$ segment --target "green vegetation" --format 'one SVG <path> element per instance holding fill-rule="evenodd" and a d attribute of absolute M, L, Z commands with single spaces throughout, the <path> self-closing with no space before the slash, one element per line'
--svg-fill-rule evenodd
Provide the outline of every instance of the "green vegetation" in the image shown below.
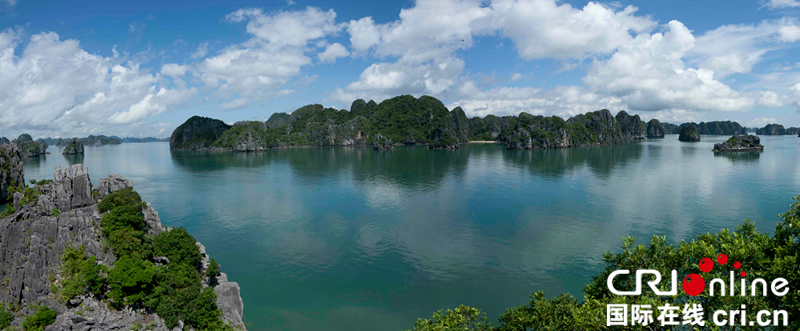
<path fill-rule="evenodd" d="M 216 261 L 214 258 L 210 259 L 209 265 L 206 271 L 206 277 L 215 277 L 219 275 L 221 270 L 220 266 Z"/>
<path fill-rule="evenodd" d="M 691 297 L 680 291 L 676 297 L 663 297 L 655 295 L 652 291 L 643 291 L 642 296 L 614 296 L 605 285 L 609 274 L 616 270 L 654 269 L 667 276 L 674 269 L 681 275 L 700 273 L 698 261 L 706 257 L 714 258 L 724 252 L 730 261 L 740 261 L 750 281 L 756 277 L 769 281 L 781 277 L 787 279 L 790 284 L 800 284 L 800 273 L 797 267 L 800 256 L 800 196 L 796 196 L 794 203 L 786 213 L 782 214 L 773 236 L 757 231 L 754 224 L 747 220 L 733 231 L 724 229 L 714 234 L 703 234 L 688 242 L 682 241 L 676 245 L 669 244 L 665 237 L 654 236 L 649 244 L 636 244 L 633 238 L 629 237 L 624 240 L 621 253 L 616 254 L 606 253 L 604 257 L 605 269 L 584 288 L 584 301 L 580 302 L 568 293 L 547 299 L 543 292 L 534 293 L 527 304 L 507 310 L 500 316 L 498 326 L 489 326 L 478 309 L 461 306 L 454 311 L 436 312 L 431 319 L 419 319 L 412 330 L 419 331 L 474 330 L 514 331 L 537 330 L 610 330 L 606 325 L 605 307 L 607 303 L 650 304 L 654 307 L 669 304 L 701 303 L 704 309 L 707 330 L 723 330 L 710 323 L 710 313 L 719 310 L 736 310 L 742 305 L 747 305 L 747 320 L 755 320 L 758 310 L 785 310 L 789 312 L 789 328 L 777 327 L 773 330 L 791 329 L 800 323 L 800 316 L 792 312 L 800 311 L 800 293 L 794 289 L 784 296 L 775 296 L 771 293 L 767 296 L 709 296 L 707 291 L 696 297 Z M 616 277 L 614 287 L 622 292 L 636 289 L 635 277 Z M 717 278 L 727 279 L 729 270 L 733 270 L 729 261 L 728 266 L 719 267 L 703 275 L 706 280 Z M 660 283 L 661 290 L 667 290 L 670 285 L 667 280 Z M 647 328 L 638 327 L 630 330 L 652 330 Z M 742 330 L 758 329 L 755 327 L 743 327 Z"/>
<path fill-rule="evenodd" d="M 43 331 L 45 326 L 49 325 L 55 322 L 56 316 L 56 312 L 46 306 L 33 305 L 31 310 L 36 310 L 34 314 L 25 317 L 22 324 L 23 330 L 28 331 Z"/>
<path fill-rule="evenodd" d="M 58 286 L 55 287 L 54 295 L 60 302 L 65 303 L 77 296 L 86 293 L 91 293 L 98 297 L 102 297 L 105 292 L 106 275 L 108 274 L 108 269 L 103 265 L 96 264 L 96 257 L 87 257 L 83 245 L 76 248 L 71 246 L 67 246 L 62 253 L 61 259 L 62 263 L 59 267 L 59 272 L 62 278 Z"/>
<path fill-rule="evenodd" d="M 9 326 L 13 320 L 14 319 L 14 315 L 6 309 L 6 305 L 4 303 L 0 303 L 0 329 L 3 329 Z"/>
<path fill-rule="evenodd" d="M 145 206 L 138 193 L 129 188 L 110 193 L 98 204 L 98 208 L 105 213 L 101 221 L 103 237 L 119 258 L 110 270 L 95 266 L 94 257 L 87 258 L 82 247 L 76 249 L 68 248 L 62 257 L 63 265 L 60 271 L 63 278 L 62 301 L 81 293 L 92 293 L 99 297 L 108 296 L 110 306 L 119 309 L 128 306 L 142 307 L 155 312 L 164 319 L 167 327 L 172 328 L 181 320 L 198 330 L 232 330 L 233 328 L 222 321 L 220 312 L 216 304 L 216 293 L 209 287 L 203 289 L 201 285 L 207 271 L 202 270 L 200 252 L 195 240 L 183 227 L 151 237 L 146 234 L 147 228 L 141 210 Z M 156 266 L 152 261 L 153 256 L 166 256 L 170 261 L 167 266 Z"/>

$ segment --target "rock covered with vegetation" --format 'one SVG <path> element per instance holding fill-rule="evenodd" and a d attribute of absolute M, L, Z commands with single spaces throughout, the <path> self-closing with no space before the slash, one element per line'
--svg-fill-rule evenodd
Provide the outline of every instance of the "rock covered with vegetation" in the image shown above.
<path fill-rule="evenodd" d="M 8 143 L 0 145 L 0 200 L 6 200 L 14 193 L 9 189 L 24 184 L 24 168 L 21 159 L 21 154 L 19 149 L 16 144 Z"/>
<path fill-rule="evenodd" d="M 646 136 L 648 138 L 663 138 L 665 134 L 665 130 L 663 126 L 658 119 L 652 119 L 647 123 Z"/>
<path fill-rule="evenodd" d="M 746 134 L 746 128 L 742 127 L 738 122 L 728 121 L 711 121 L 709 122 L 702 122 L 698 124 L 693 122 L 684 123 L 677 127 L 675 127 L 671 133 L 675 134 L 679 134 L 684 127 L 689 126 L 694 126 L 699 134 L 708 135 L 729 135 Z"/>
<path fill-rule="evenodd" d="M 177 127 L 173 132 L 170 139 L 170 149 L 187 149 L 191 150 L 204 149 L 209 147 L 226 131 L 231 127 L 220 120 L 197 116 L 193 116 L 184 123 Z"/>
<path fill-rule="evenodd" d="M 789 127 L 791 128 L 786 128 L 785 133 L 787 135 L 800 135 L 800 128 L 796 127 Z"/>
<path fill-rule="evenodd" d="M 689 142 L 699 142 L 700 140 L 700 134 L 695 126 L 689 125 L 683 127 L 680 132 L 679 139 L 680 141 Z"/>
<path fill-rule="evenodd" d="M 21 185 L 13 189 L 15 196 L 21 197 L 15 207 L 7 209 L 0 220 L 0 246 L 4 252 L 0 264 L 0 301 L 7 304 L 0 311 L 0 327 L 21 326 L 26 330 L 114 330 L 171 330 L 175 328 L 201 330 L 231 330 L 242 327 L 242 308 L 238 285 L 228 282 L 215 261 L 209 259 L 201 245 L 182 228 L 167 231 L 161 224 L 158 213 L 133 190 L 131 182 L 118 175 L 109 176 L 93 189 L 86 167 L 74 165 L 63 172 L 57 165 L 54 179 L 35 182 L 29 187 Z M 13 313 L 7 322 L 2 316 Z"/>
<path fill-rule="evenodd" d="M 713 313 L 720 310 L 729 311 L 740 310 L 744 304 L 747 308 L 743 320 L 755 321 L 760 310 L 788 311 L 788 327 L 744 327 L 743 330 L 795 330 L 800 320 L 800 293 L 791 285 L 800 283 L 800 275 L 797 271 L 797 262 L 800 257 L 800 196 L 796 196 L 789 210 L 781 216 L 773 235 L 758 231 L 754 223 L 748 220 L 734 229 L 723 229 L 715 233 L 702 234 L 689 241 L 673 244 L 664 236 L 653 236 L 649 242 L 638 243 L 631 237 L 625 238 L 618 253 L 605 253 L 603 257 L 604 266 L 584 288 L 582 301 L 568 293 L 552 296 L 540 291 L 532 294 L 527 302 L 521 302 L 520 306 L 508 308 L 498 319 L 497 323 L 490 323 L 486 315 L 477 308 L 462 305 L 433 313 L 431 318 L 418 318 L 411 331 L 440 331 L 461 330 L 484 331 L 572 330 L 617 330 L 607 326 L 607 304 L 649 304 L 658 315 L 657 307 L 668 305 L 702 304 L 705 327 L 660 326 L 658 321 L 647 326 L 623 327 L 618 329 L 643 330 L 728 330 L 711 325 Z M 733 261 L 739 261 L 746 275 L 740 279 L 751 283 L 757 277 L 769 282 L 778 278 L 786 278 L 791 289 L 786 295 L 710 295 L 690 296 L 679 288 L 676 296 L 660 296 L 647 289 L 636 297 L 621 297 L 610 292 L 607 281 L 611 273 L 618 270 L 635 270 L 648 269 L 657 270 L 666 276 L 672 270 L 676 270 L 680 281 L 685 275 L 700 273 L 698 262 L 704 258 L 716 259 L 720 254 L 726 254 L 728 262 L 715 265 L 711 271 L 701 273 L 706 282 L 714 279 L 726 280 L 735 269 Z M 625 278 L 618 276 L 614 287 L 619 291 L 633 291 L 638 287 L 633 277 Z M 667 286 L 669 280 L 663 280 L 660 285 Z"/>
<path fill-rule="evenodd" d="M 713 150 L 715 152 L 749 151 L 763 151 L 764 146 L 760 144 L 760 137 L 753 135 L 738 135 L 732 137 L 726 141 L 722 143 L 715 144 Z"/>
<path fill-rule="evenodd" d="M 35 157 L 46 153 L 47 144 L 42 141 L 34 141 L 29 134 L 22 134 L 12 142 L 17 145 L 22 156 L 27 157 Z"/>
<path fill-rule="evenodd" d="M 580 114 L 565 121 L 559 117 L 555 116 L 547 117 L 530 115 L 525 112 L 519 115 L 514 131 L 505 138 L 508 149 L 530 149 L 571 147 L 616 144 L 628 142 L 640 138 L 644 138 L 644 131 L 642 123 L 638 116 L 630 116 L 626 113 L 619 116 L 621 122 L 606 109 L 584 114 Z"/>
<path fill-rule="evenodd" d="M 64 155 L 68 155 L 83 154 L 84 152 L 84 147 L 83 143 L 80 139 L 76 138 L 71 138 L 73 139 L 69 139 L 64 148 L 62 151 L 63 156 Z"/>
<path fill-rule="evenodd" d="M 757 129 L 756 132 L 759 135 L 783 135 L 787 134 L 785 129 L 783 125 L 777 124 L 769 124 L 765 126 L 765 127 Z"/>
<path fill-rule="evenodd" d="M 391 139 L 384 136 L 379 133 L 380 134 L 376 134 L 374 141 L 374 149 L 377 150 L 391 150 L 395 148 Z"/>

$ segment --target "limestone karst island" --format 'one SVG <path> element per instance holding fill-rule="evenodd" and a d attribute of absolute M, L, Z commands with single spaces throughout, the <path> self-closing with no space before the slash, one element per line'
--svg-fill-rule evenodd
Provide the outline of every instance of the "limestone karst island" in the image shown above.
<path fill-rule="evenodd" d="M 4 0 L 0 8 L 0 330 L 17 331 L 386 331 L 800 330 L 800 25 L 800 0 L 690 1 L 500 0 L 322 1 L 62 1 Z"/>

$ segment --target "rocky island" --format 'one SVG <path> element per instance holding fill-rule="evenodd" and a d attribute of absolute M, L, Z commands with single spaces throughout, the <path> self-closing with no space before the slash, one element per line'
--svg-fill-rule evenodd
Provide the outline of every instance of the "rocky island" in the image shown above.
<path fill-rule="evenodd" d="M 29 134 L 21 134 L 18 138 L 12 141 L 19 149 L 22 156 L 27 157 L 36 157 L 40 155 L 44 155 L 48 146 L 46 142 L 42 138 L 35 141 L 32 138 Z"/>
<path fill-rule="evenodd" d="M 760 144 L 760 138 L 754 135 L 738 135 L 732 137 L 726 141 L 722 143 L 715 144 L 713 150 L 715 152 L 725 152 L 748 151 L 763 151 L 764 146 Z"/>
<path fill-rule="evenodd" d="M 756 134 L 759 135 L 783 135 L 787 134 L 785 129 L 783 125 L 777 124 L 769 124 L 764 127 L 765 128 L 760 128 L 756 130 Z"/>
<path fill-rule="evenodd" d="M 133 190 L 133 183 L 118 174 L 102 178 L 93 187 L 87 168 L 78 164 L 62 171 L 58 165 L 52 180 L 41 180 L 26 188 L 20 159 L 21 153 L 15 144 L 0 145 L 0 162 L 4 170 L 0 187 L 12 193 L 13 203 L 0 216 L 0 247 L 4 251 L 0 263 L 0 301 L 7 303 L 0 308 L 0 328 L 21 327 L 26 330 L 225 330 L 244 329 L 242 318 L 243 307 L 238 284 L 229 281 L 214 259 L 209 259 L 203 246 L 182 228 L 168 229 L 161 224 L 158 213 Z"/>
<path fill-rule="evenodd" d="M 68 141 L 67 142 L 62 152 L 63 155 L 68 155 L 83 154 L 84 152 L 84 148 L 83 143 L 80 139 L 74 138 L 73 138 Z"/>
<path fill-rule="evenodd" d="M 679 139 L 680 141 L 687 142 L 699 142 L 700 140 L 700 134 L 695 126 L 689 125 L 683 127 L 680 132 Z"/>

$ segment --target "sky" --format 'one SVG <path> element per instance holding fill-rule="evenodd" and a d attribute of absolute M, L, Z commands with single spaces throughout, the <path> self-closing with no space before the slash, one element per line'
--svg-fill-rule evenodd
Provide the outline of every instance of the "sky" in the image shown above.
<path fill-rule="evenodd" d="M 692 1 L 624 1 L 602 2 L 539 0 L 306 1 L 302 0 L 252 1 L 139 1 L 135 2 L 0 0 L 0 135 L 13 138 L 26 131 L 35 138 L 86 136 L 91 134 L 168 137 L 176 127 L 193 115 L 209 116 L 230 123 L 241 120 L 266 120 L 274 112 L 288 112 L 310 103 L 347 110 L 355 99 L 380 101 L 402 94 L 437 97 L 450 109 L 460 106 L 470 116 L 530 114 L 568 116 L 600 109 L 618 110 L 677 124 L 690 121 L 733 120 L 751 128 L 777 122 L 787 127 L 800 125 L 800 0 Z"/>

